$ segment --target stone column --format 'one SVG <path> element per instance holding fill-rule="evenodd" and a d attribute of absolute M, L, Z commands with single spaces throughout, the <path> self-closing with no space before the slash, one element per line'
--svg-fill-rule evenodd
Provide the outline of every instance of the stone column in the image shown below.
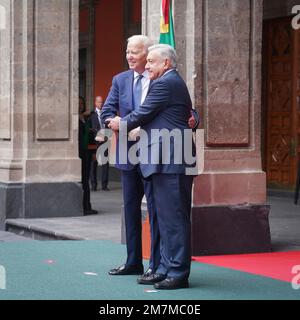
<path fill-rule="evenodd" d="M 261 104 L 261 55 L 262 33 L 262 0 L 228 0 L 224 1 L 212 0 L 173 0 L 176 47 L 180 62 L 179 71 L 187 83 L 195 106 L 201 114 L 201 127 L 205 129 L 205 154 L 204 171 L 194 180 L 192 222 L 193 255 L 238 253 L 270 251 L 270 236 L 268 218 L 269 208 L 266 204 L 266 178 L 261 166 L 261 152 L 260 148 L 261 132 L 260 124 Z M 143 1 L 143 32 L 158 40 L 159 30 L 159 16 L 160 0 Z"/>
<path fill-rule="evenodd" d="M 6 23 L 1 22 L 0 36 L 0 216 L 2 229 L 5 218 L 32 217 L 74 216 L 82 214 L 80 178 L 80 161 L 78 157 L 78 44 L 78 0 L 0 0 L 0 11 L 4 13 Z"/>

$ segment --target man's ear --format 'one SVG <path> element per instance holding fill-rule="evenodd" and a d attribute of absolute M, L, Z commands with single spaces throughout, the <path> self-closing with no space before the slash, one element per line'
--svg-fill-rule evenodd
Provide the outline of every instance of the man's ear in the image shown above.
<path fill-rule="evenodd" d="M 164 66 L 164 70 L 168 70 L 171 66 L 170 60 L 169 59 L 165 59 Z"/>

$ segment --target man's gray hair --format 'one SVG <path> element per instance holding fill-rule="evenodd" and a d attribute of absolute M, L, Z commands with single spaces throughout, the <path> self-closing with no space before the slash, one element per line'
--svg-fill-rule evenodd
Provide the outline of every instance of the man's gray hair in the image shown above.
<path fill-rule="evenodd" d="M 177 68 L 177 55 L 175 49 L 171 46 L 167 44 L 157 44 L 150 46 L 148 49 L 148 53 L 152 51 L 157 51 L 162 58 L 165 59 L 169 59 L 173 68 Z"/>
<path fill-rule="evenodd" d="M 143 44 L 143 47 L 144 45 L 146 51 L 148 51 L 148 48 L 153 45 L 154 42 L 148 37 L 144 35 L 133 35 L 127 39 L 127 43 L 136 43 Z"/>

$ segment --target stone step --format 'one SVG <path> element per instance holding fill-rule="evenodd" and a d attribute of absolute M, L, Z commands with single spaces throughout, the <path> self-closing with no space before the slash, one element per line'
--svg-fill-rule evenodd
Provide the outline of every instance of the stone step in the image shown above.
<path fill-rule="evenodd" d="M 42 227 L 24 219 L 8 219 L 5 221 L 7 233 L 12 233 L 17 237 L 24 238 L 30 240 L 42 240 L 46 241 L 51 240 L 85 240 L 81 237 L 80 237 L 61 232 L 54 231 L 48 228 Z"/>
<path fill-rule="evenodd" d="M 35 239 L 30 239 L 26 237 L 22 236 L 9 232 L 4 231 L 0 231 L 0 242 L 11 242 L 24 241 L 28 241 L 33 240 Z"/>

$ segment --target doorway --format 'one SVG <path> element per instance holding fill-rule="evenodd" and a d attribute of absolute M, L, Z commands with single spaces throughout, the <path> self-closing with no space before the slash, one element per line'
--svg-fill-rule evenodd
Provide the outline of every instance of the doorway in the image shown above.
<path fill-rule="evenodd" d="M 292 29 L 290 17 L 268 20 L 264 22 L 264 52 L 263 56 L 264 70 L 264 80 L 263 91 L 266 120 L 264 124 L 266 132 L 265 137 L 265 146 L 264 163 L 267 176 L 267 181 L 268 187 L 291 189 L 295 187 L 299 150 L 298 144 L 300 131 L 300 104 L 299 100 L 300 92 L 300 66 L 299 61 L 300 57 L 299 46 L 300 39 L 299 32 Z"/>
<path fill-rule="evenodd" d="M 79 21 L 79 62 L 80 66 L 79 75 L 79 90 L 81 94 L 85 99 L 88 107 L 93 110 L 94 98 L 100 94 L 105 100 L 110 89 L 113 76 L 127 69 L 128 67 L 125 57 L 126 45 L 127 38 L 132 35 L 141 33 L 141 24 L 142 4 L 141 0 L 116 0 L 112 1 L 108 0 L 80 0 Z"/>
<path fill-rule="evenodd" d="M 87 56 L 87 49 L 85 48 L 79 50 L 79 96 L 84 97 L 88 96 L 87 95 L 86 90 L 86 74 Z"/>

